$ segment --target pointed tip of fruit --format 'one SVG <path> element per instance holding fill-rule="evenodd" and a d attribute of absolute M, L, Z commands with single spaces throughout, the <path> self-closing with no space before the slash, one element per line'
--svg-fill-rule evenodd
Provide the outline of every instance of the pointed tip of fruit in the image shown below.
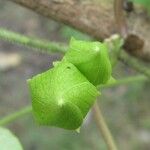
<path fill-rule="evenodd" d="M 115 78 L 111 76 L 109 80 L 107 81 L 108 85 L 110 83 L 115 83 L 116 81 L 116 79 Z"/>
<path fill-rule="evenodd" d="M 53 66 L 55 67 L 61 62 L 59 61 L 55 61 L 54 63 L 53 61 Z"/>
<path fill-rule="evenodd" d="M 30 79 L 25 80 L 27 81 L 28 84 L 31 80 L 32 79 Z"/>
<path fill-rule="evenodd" d="M 80 133 L 80 127 L 75 130 L 77 133 Z"/>

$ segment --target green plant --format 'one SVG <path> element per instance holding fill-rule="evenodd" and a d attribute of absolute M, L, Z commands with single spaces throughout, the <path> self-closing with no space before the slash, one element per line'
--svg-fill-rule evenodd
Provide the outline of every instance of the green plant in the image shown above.
<path fill-rule="evenodd" d="M 79 128 L 85 116 L 93 104 L 99 94 L 98 89 L 103 88 L 115 86 L 128 83 L 147 80 L 146 76 L 140 75 L 136 76 L 114 81 L 111 76 L 111 67 L 107 49 L 105 43 L 95 42 L 90 42 L 80 41 L 72 39 L 70 43 L 69 48 L 64 44 L 49 42 L 37 39 L 33 39 L 4 29 L 0 29 L 0 39 L 6 40 L 17 43 L 44 51 L 48 53 L 55 52 L 66 52 L 62 60 L 54 63 L 54 67 L 47 71 L 34 77 L 28 81 L 31 92 L 32 102 L 33 106 L 33 110 L 35 118 L 40 124 L 45 125 L 52 125 L 60 127 L 67 129 L 75 129 Z M 108 146 L 110 150 L 115 150 L 117 149 L 114 142 L 109 130 L 108 129 L 104 119 L 98 106 L 96 105 L 95 112 L 101 115 L 96 115 L 100 129 Z M 18 118 L 22 116 L 32 112 L 31 105 L 18 111 L 13 114 L 7 116 L 0 120 L 0 126 L 4 126 Z M 113 42 L 116 47 L 111 49 L 117 49 L 117 57 L 115 57 L 115 65 L 116 63 L 116 58 L 122 59 L 126 60 L 126 57 L 122 57 L 118 45 L 122 46 L 122 41 L 116 39 L 117 43 Z M 149 78 L 150 72 L 145 69 L 140 72 L 146 72 L 147 77 Z M 141 68 L 136 65 L 136 68 L 140 69 Z M 130 60 L 128 63 L 133 65 Z M 101 77 L 100 79 L 97 77 Z"/>
<path fill-rule="evenodd" d="M 104 84 L 110 79 L 111 73 L 111 66 L 108 55 L 108 51 L 105 45 L 99 42 L 89 42 L 79 41 L 72 38 L 70 43 L 69 48 L 62 61 L 58 62 L 54 62 L 54 68 L 51 69 L 29 80 L 28 81 L 30 88 L 32 99 L 33 111 L 35 115 L 36 120 L 41 124 L 46 125 L 52 125 L 68 129 L 75 129 L 79 128 L 83 120 L 99 94 L 99 93 L 94 85 Z M 94 74 L 90 73 L 94 71 Z"/>

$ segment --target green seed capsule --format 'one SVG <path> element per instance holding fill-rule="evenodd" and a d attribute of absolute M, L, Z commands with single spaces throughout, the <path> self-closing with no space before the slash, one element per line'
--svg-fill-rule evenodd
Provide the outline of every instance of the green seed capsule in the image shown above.
<path fill-rule="evenodd" d="M 70 42 L 69 48 L 64 58 L 66 60 L 75 65 L 79 70 L 90 82 L 96 86 L 100 84 L 104 84 L 105 83 L 110 79 L 112 70 L 111 67 L 111 65 L 108 54 L 108 50 L 105 44 L 98 42 L 93 42 L 79 41 L 72 38 Z"/>
<path fill-rule="evenodd" d="M 50 125 L 72 130 L 72 129 L 76 129 L 81 126 L 83 120 L 99 94 L 99 93 L 94 85 L 90 83 L 84 75 L 72 64 L 67 61 L 60 61 L 62 62 L 57 62 L 53 68 L 43 73 L 36 76 L 29 80 L 28 81 L 32 99 L 33 113 L 35 118 L 39 124 L 44 125 Z"/>

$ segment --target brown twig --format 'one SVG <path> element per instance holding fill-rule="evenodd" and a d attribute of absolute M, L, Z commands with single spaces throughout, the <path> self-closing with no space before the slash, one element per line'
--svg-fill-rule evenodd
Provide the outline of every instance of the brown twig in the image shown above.
<path fill-rule="evenodd" d="M 124 8 L 123 10 L 124 0 L 114 0 L 114 11 L 115 19 L 117 26 L 118 31 L 123 38 L 125 38 L 127 36 L 128 32 L 126 18 L 124 14 Z"/>
<path fill-rule="evenodd" d="M 86 33 L 99 40 L 103 40 L 113 34 L 117 32 L 117 27 L 116 29 L 114 18 L 112 14 L 113 14 L 113 9 L 108 4 L 106 8 L 103 4 L 98 4 L 92 1 L 88 3 L 82 1 L 74 0 L 50 0 L 52 1 L 46 0 L 8 0 L 14 2 L 30 9 L 42 15 L 59 22 L 66 24 L 79 30 L 82 32 Z M 146 53 L 150 53 L 150 51 L 145 51 L 147 50 L 143 48 L 144 46 L 143 44 L 142 47 L 139 47 L 139 41 L 143 41 L 146 39 L 141 39 L 140 35 L 135 34 L 136 38 L 131 42 L 125 39 L 125 42 L 127 46 L 125 47 L 128 53 L 131 53 L 137 57 L 144 60 L 150 61 L 150 56 Z M 132 19 L 135 20 L 136 16 Z M 132 47 L 137 48 L 137 49 L 132 49 L 134 48 Z M 138 53 L 136 53 L 136 52 L 138 49 Z M 132 51 L 135 51 L 133 54 Z M 141 26 L 138 27 L 141 28 Z M 140 54 L 139 52 L 140 49 Z"/>

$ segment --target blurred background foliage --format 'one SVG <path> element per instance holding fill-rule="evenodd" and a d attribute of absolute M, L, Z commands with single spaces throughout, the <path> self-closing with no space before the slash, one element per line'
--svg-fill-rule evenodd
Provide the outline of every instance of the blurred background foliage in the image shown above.
<path fill-rule="evenodd" d="M 102 95 L 99 100 L 99 103 L 109 127 L 117 142 L 119 149 L 124 150 L 146 150 L 150 149 L 150 113 L 149 109 L 150 103 L 150 87 L 148 82 L 139 82 L 135 83 L 132 83 L 128 85 L 123 85 L 116 87 L 102 90 Z M 47 55 L 39 52 L 35 53 L 30 49 L 6 42 L 0 41 L 0 94 L 0 118 L 18 109 L 31 103 L 27 87 L 26 80 L 32 76 L 44 71 L 52 66 L 52 62 L 63 57 L 59 54 Z M 26 116 L 16 121 L 8 126 L 19 138 L 25 150 L 100 150 L 106 150 L 105 144 L 95 124 L 91 111 L 81 129 L 81 133 L 79 134 L 75 132 L 65 130 L 52 127 L 43 127 L 37 126 L 33 120 L 32 116 Z M 68 43 L 72 35 L 77 39 L 92 40 L 90 37 L 71 28 L 47 19 L 28 10 L 7 1 L 0 0 L 0 27 L 4 27 L 14 31 L 16 31 L 26 35 L 42 38 L 52 41 L 64 42 Z M 116 79 L 126 77 L 131 75 L 135 75 L 138 73 L 121 63 L 120 62 L 114 69 L 113 74 Z M 16 65 L 6 65 L 2 59 L 2 58 L 8 62 L 13 58 L 12 63 Z M 14 56 L 18 55 L 15 59 Z M 144 2 L 150 2 L 148 0 Z"/>
<path fill-rule="evenodd" d="M 144 7 L 146 8 L 150 15 L 150 0 L 129 0 L 135 3 L 140 4 Z"/>

